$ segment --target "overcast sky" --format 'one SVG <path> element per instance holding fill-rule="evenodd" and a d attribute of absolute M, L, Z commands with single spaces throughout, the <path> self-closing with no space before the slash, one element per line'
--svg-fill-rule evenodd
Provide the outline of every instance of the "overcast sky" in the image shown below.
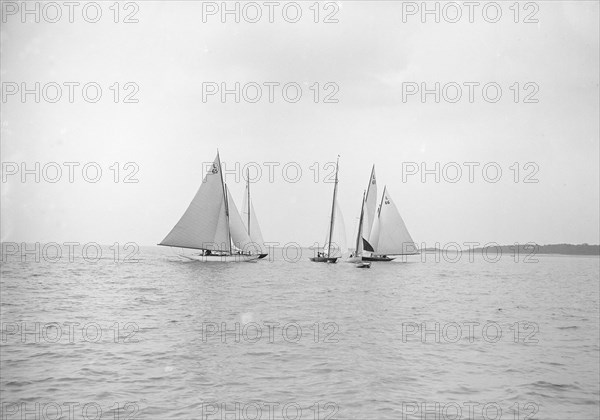
<path fill-rule="evenodd" d="M 376 167 L 380 194 L 385 183 L 416 243 L 431 246 L 436 242 L 599 243 L 599 50 L 598 1 L 537 2 L 539 11 L 521 9 L 517 24 L 507 2 L 502 4 L 502 19 L 489 24 L 477 8 L 472 24 L 465 15 L 458 23 L 434 22 L 432 15 L 422 24 L 420 14 L 403 17 L 403 2 L 341 2 L 320 11 L 319 21 L 333 11 L 339 23 L 316 23 L 309 3 L 303 3 L 300 22 L 288 23 L 276 8 L 272 24 L 265 15 L 259 23 L 221 22 L 220 14 L 203 17 L 203 2 L 161 2 L 138 2 L 137 23 L 114 23 L 109 1 L 102 3 L 103 16 L 97 24 L 87 23 L 76 9 L 73 24 L 64 15 L 59 23 L 21 23 L 21 15 L 3 14 L 1 50 L 3 93 L 12 86 L 71 82 L 100 84 L 103 96 L 97 103 L 87 103 L 76 86 L 74 103 L 69 103 L 67 86 L 57 104 L 28 95 L 22 104 L 20 94 L 5 96 L 2 103 L 2 162 L 26 163 L 30 169 L 51 162 L 81 162 L 70 184 L 66 165 L 58 183 L 34 182 L 34 176 L 6 175 L 2 183 L 2 241 L 84 242 L 156 244 L 170 231 L 190 202 L 203 178 L 203 163 L 212 162 L 218 147 L 226 169 L 256 161 L 263 169 L 262 178 L 252 185 L 254 204 L 266 241 L 312 243 L 324 240 L 333 185 L 322 180 L 332 169 L 323 167 L 340 155 L 339 198 L 350 238 L 373 163 Z M 302 86 L 302 97 L 296 104 L 284 101 L 280 86 L 275 88 L 274 102 L 269 104 L 267 87 L 257 104 L 212 95 L 203 103 L 203 82 L 241 83 L 294 82 Z M 403 98 L 403 89 L 425 81 L 428 87 L 457 83 L 463 87 L 463 96 L 456 104 L 428 95 L 424 104 L 419 94 Z M 426 163 L 429 169 L 455 161 L 463 167 L 462 177 L 454 184 L 444 178 L 456 176 L 451 167 L 437 184 L 432 174 L 422 181 L 419 173 L 403 180 L 402 162 Z M 94 161 L 104 170 L 98 183 L 85 182 L 80 167 Z M 497 82 L 503 95 L 496 104 L 485 101 L 480 86 Z M 245 181 L 227 173 L 227 183 L 240 208 Z M 293 161 L 303 170 L 299 182 L 285 181 L 282 166 Z M 492 161 L 503 172 L 496 184 L 483 179 L 482 166 Z M 138 85 L 137 103 L 123 103 L 127 81 Z M 336 103 L 323 103 L 327 82 L 337 84 Z M 135 167 L 123 168 L 126 161 L 137 164 L 136 183 L 121 182 Z M 471 104 L 465 82 L 479 83 Z M 479 162 L 471 183 L 465 162 Z M 120 182 L 113 183 L 113 163 L 120 162 Z M 270 182 L 266 162 L 279 162 Z M 114 82 L 120 82 L 119 104 L 113 102 Z M 320 82 L 319 104 L 313 102 L 314 82 Z M 519 102 L 514 101 L 515 82 L 519 83 Z M 135 10 L 120 10 L 119 21 Z M 538 23 L 521 22 L 531 13 Z M 529 93 L 538 103 L 523 103 Z M 315 161 L 321 169 L 315 184 Z M 515 161 L 521 169 L 515 184 Z M 537 183 L 523 182 L 528 173 Z"/>

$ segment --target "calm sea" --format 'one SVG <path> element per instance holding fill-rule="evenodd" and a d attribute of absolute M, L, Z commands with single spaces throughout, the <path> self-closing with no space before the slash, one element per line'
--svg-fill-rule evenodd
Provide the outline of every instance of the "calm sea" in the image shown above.
<path fill-rule="evenodd" d="M 432 255 L 413 257 L 407 262 L 374 263 L 371 269 L 358 269 L 347 263 L 332 265 L 310 263 L 308 249 L 296 263 L 286 261 L 277 249 L 273 261 L 263 260 L 256 263 L 210 264 L 177 261 L 172 250 L 154 247 L 140 248 L 137 262 L 126 262 L 129 251 L 121 247 L 119 255 L 105 246 L 101 258 L 82 258 L 81 248 L 70 261 L 67 252 L 53 262 L 30 255 L 24 263 L 14 256 L 3 255 L 1 289 L 1 375 L 2 419 L 130 419 L 414 419 L 599 419 L 599 257 L 536 256 L 528 261 L 504 255 L 497 263 L 477 255 L 472 262 L 465 254 L 455 263 Z"/>

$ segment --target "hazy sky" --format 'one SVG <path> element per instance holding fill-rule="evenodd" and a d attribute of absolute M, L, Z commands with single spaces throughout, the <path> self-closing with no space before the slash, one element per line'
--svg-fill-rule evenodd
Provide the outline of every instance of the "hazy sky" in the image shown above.
<path fill-rule="evenodd" d="M 275 10 L 274 23 L 269 23 L 266 6 L 260 23 L 221 21 L 220 14 L 203 17 L 203 2 L 183 1 L 166 3 L 138 1 L 137 23 L 113 23 L 112 2 L 102 2 L 102 18 L 95 24 L 86 22 L 77 8 L 71 24 L 65 6 L 60 23 L 21 21 L 21 14 L 3 13 L 1 50 L 3 93 L 25 82 L 31 90 L 38 81 L 49 99 L 55 96 L 52 83 L 62 85 L 62 98 L 54 104 L 29 94 L 23 104 L 19 93 L 2 98 L 2 163 L 14 173 L 12 162 L 34 168 L 35 162 L 80 162 L 70 184 L 66 165 L 57 183 L 6 173 L 2 185 L 2 240 L 157 244 L 170 231 L 190 202 L 203 177 L 203 163 L 212 162 L 218 147 L 226 169 L 256 161 L 263 169 L 263 177 L 252 185 L 254 204 L 266 240 L 307 245 L 324 240 L 333 185 L 322 180 L 332 170 L 323 167 L 340 155 L 339 198 L 350 238 L 373 163 L 376 167 L 380 194 L 386 184 L 416 243 L 431 246 L 436 242 L 599 243 L 599 50 L 598 1 L 536 1 L 539 11 L 521 9 L 516 24 L 510 2 L 502 3 L 502 18 L 496 23 L 486 22 L 478 8 L 470 24 L 465 7 L 459 23 L 435 22 L 433 16 L 404 15 L 402 2 L 338 2 L 336 7 L 321 5 L 319 21 L 337 8 L 338 23 L 315 23 L 311 3 L 302 3 L 303 16 L 297 24 L 284 21 L 280 7 Z M 269 103 L 267 86 L 257 104 L 212 95 L 203 103 L 203 82 L 245 83 L 278 82 L 273 103 Z M 455 82 L 463 88 L 463 97 L 456 103 L 413 94 L 403 101 L 403 89 L 426 82 L 428 88 Z M 447 167 L 447 179 L 456 173 L 448 163 L 455 162 L 464 170 L 457 183 L 412 175 L 403 180 L 403 162 Z M 280 86 L 293 81 L 302 87 L 302 97 L 296 104 L 284 101 Z M 84 101 L 80 86 L 89 82 L 99 83 L 103 96 L 96 104 Z M 103 171 L 99 183 L 85 182 L 80 167 L 95 161 Z M 481 86 L 495 82 L 503 91 L 499 101 L 491 104 L 482 97 Z M 245 184 L 232 173 L 225 178 L 240 208 Z M 281 168 L 292 161 L 303 170 L 298 183 L 285 181 Z M 497 183 L 485 181 L 481 167 L 493 161 L 503 172 Z M 127 81 L 138 85 L 137 103 L 123 103 Z M 322 103 L 328 81 L 338 86 L 337 103 Z M 137 164 L 136 183 L 121 182 L 134 167 L 123 168 L 128 161 Z M 66 82 L 78 82 L 73 103 L 69 103 Z M 463 162 L 478 162 L 472 183 Z M 471 104 L 465 82 L 479 83 Z M 270 183 L 265 162 L 278 162 Z M 320 83 L 319 103 L 313 103 L 313 83 Z M 525 96 L 537 88 L 536 103 L 524 103 Z M 523 183 L 525 176 L 537 170 L 537 183 Z M 113 182 L 115 161 L 120 163 L 120 183 Z M 114 82 L 120 83 L 119 104 L 113 101 Z M 539 23 L 521 22 L 532 12 Z M 120 9 L 119 21 L 135 10 Z M 518 183 L 514 183 L 516 161 L 520 167 Z M 519 83 L 518 103 L 514 102 L 515 83 Z M 453 85 L 448 85 L 447 97 L 454 97 Z M 315 184 L 315 161 L 321 170 Z M 56 12 L 46 8 L 46 16 L 52 19 Z M 445 17 L 452 18 L 455 12 L 447 8 Z M 288 176 L 295 178 L 295 169 L 290 166 Z"/>

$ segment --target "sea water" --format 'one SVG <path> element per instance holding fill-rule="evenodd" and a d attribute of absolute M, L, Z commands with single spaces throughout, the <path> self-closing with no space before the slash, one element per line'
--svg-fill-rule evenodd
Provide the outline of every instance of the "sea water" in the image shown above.
<path fill-rule="evenodd" d="M 2 419 L 40 418 L 91 419 L 329 419 L 595 419 L 599 417 L 599 258 L 578 256 L 502 256 L 498 261 L 478 255 L 424 255 L 387 263 L 373 263 L 371 269 L 358 269 L 350 263 L 322 264 L 309 262 L 312 251 L 304 249 L 296 262 L 296 250 L 274 249 L 269 258 L 253 263 L 208 263 L 179 261 L 174 250 L 149 246 L 131 254 L 103 246 L 101 258 L 62 254 L 61 258 L 3 255 L 1 274 L 1 371 Z"/>

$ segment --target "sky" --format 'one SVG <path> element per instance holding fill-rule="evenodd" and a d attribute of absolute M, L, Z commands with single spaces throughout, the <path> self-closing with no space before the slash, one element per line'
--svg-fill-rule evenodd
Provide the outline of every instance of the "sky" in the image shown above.
<path fill-rule="evenodd" d="M 40 3 L 40 23 L 9 2 L 2 2 L 0 77 L 2 81 L 1 124 L 2 195 L 1 241 L 126 243 L 153 245 L 161 241 L 179 219 L 201 183 L 207 163 L 220 151 L 227 183 L 240 209 L 245 185 L 241 168 L 262 168 L 262 176 L 251 184 L 254 206 L 266 241 L 311 245 L 325 238 L 332 197 L 331 164 L 340 155 L 339 200 L 350 239 L 373 164 L 376 168 L 380 195 L 386 184 L 415 242 L 431 247 L 436 243 L 599 243 L 599 2 L 551 1 L 521 2 L 516 16 L 511 2 L 499 2 L 502 14 L 494 24 L 494 9 L 475 9 L 470 23 L 467 7 L 461 6 L 461 18 L 452 24 L 456 10 L 439 3 L 440 19 L 420 13 L 421 2 L 320 2 L 317 24 L 313 2 L 300 2 L 302 16 L 294 24 L 294 5 L 275 8 L 271 24 L 266 6 L 256 1 L 263 17 L 253 24 L 256 8 L 240 3 L 240 23 L 231 15 L 220 15 L 221 2 L 182 1 L 165 3 L 148 1 L 120 4 L 118 17 L 110 2 L 99 2 L 103 14 L 94 24 L 94 9 L 75 9 L 70 23 L 68 8 L 58 1 L 62 16 L 55 24 L 56 11 Z M 233 89 L 240 83 L 240 102 L 233 95 L 206 95 L 213 87 Z M 439 82 L 439 103 L 433 93 L 421 97 L 421 88 L 433 90 Z M 21 96 L 23 87 L 34 91 L 39 82 L 39 104 L 33 94 Z M 257 84 L 262 90 L 262 97 L 253 103 Z M 22 180 L 22 165 L 33 171 Z M 103 94 L 95 103 L 95 85 Z M 303 95 L 293 104 L 297 86 Z M 54 102 L 58 85 L 63 96 Z M 273 101 L 269 100 L 269 82 L 273 88 Z M 503 95 L 494 102 L 498 86 Z M 73 169 L 73 183 L 69 179 L 69 164 Z M 97 167 L 103 172 L 94 183 Z M 286 101 L 281 86 L 288 85 Z"/>

